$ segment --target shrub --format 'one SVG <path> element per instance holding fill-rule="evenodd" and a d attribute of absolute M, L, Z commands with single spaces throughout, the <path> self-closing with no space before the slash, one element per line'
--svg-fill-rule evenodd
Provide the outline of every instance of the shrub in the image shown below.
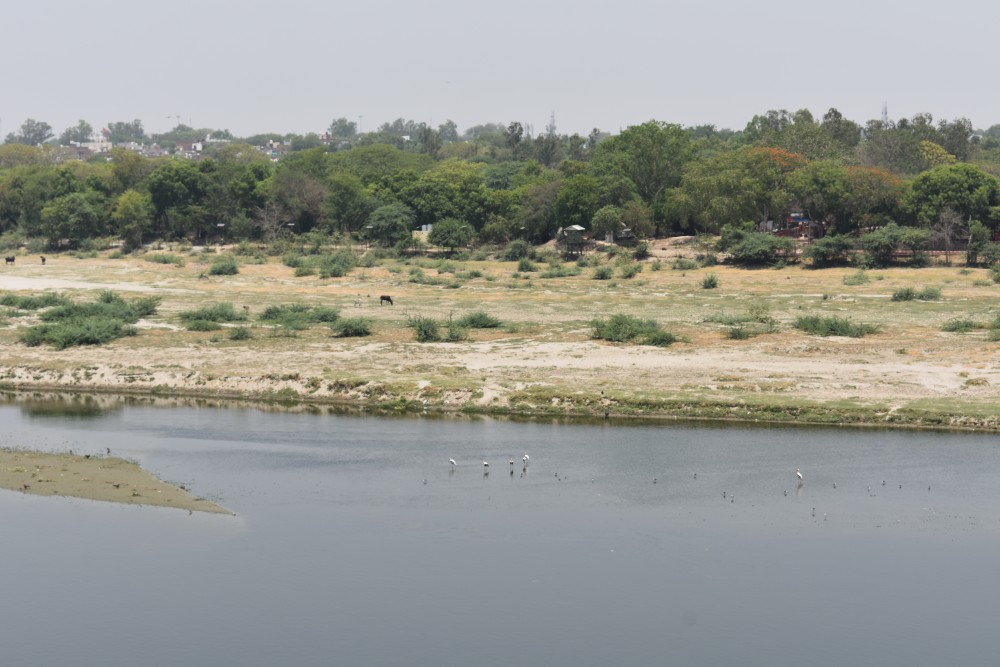
<path fill-rule="evenodd" d="M 456 322 L 458 326 L 468 328 L 497 328 L 501 327 L 503 323 L 497 318 L 483 311 L 477 311 L 465 315 Z"/>
<path fill-rule="evenodd" d="M 892 295 L 891 300 L 897 302 L 901 301 L 922 300 L 927 301 L 942 299 L 942 294 L 940 289 L 932 287 L 928 287 L 918 291 L 909 287 L 896 289 Z"/>
<path fill-rule="evenodd" d="M 703 289 L 716 289 L 719 285 L 719 280 L 715 274 L 709 274 L 702 278 L 701 285 Z"/>
<path fill-rule="evenodd" d="M 407 325 L 413 329 L 415 333 L 415 337 L 418 342 L 435 342 L 441 340 L 438 323 L 433 319 L 417 315 L 419 316 L 412 316 L 407 318 Z"/>
<path fill-rule="evenodd" d="M 147 262 L 163 264 L 172 264 L 181 267 L 185 265 L 184 259 L 179 256 L 167 253 L 153 253 L 144 255 L 143 259 Z"/>
<path fill-rule="evenodd" d="M 646 259 L 650 256 L 650 244 L 644 241 L 640 241 L 633 250 L 632 255 L 635 260 L 640 261 Z"/>
<path fill-rule="evenodd" d="M 42 308 L 57 306 L 62 306 L 71 303 L 66 297 L 56 294 L 45 294 L 34 296 L 19 296 L 8 293 L 0 296 L 0 305 L 23 310 L 38 310 Z"/>
<path fill-rule="evenodd" d="M 46 343 L 58 350 L 73 346 L 102 344 L 126 336 L 136 335 L 137 328 L 118 319 L 105 319 L 94 316 L 67 319 L 61 322 L 37 325 L 24 330 L 19 337 L 20 342 L 29 346 L 36 346 Z"/>
<path fill-rule="evenodd" d="M 866 272 L 862 269 L 861 269 L 843 278 L 843 284 L 849 286 L 856 286 L 869 283 L 870 279 Z"/>
<path fill-rule="evenodd" d="M 756 231 L 754 223 L 745 223 L 740 225 L 727 224 L 723 226 L 719 243 L 719 250 L 728 251 L 732 263 L 751 265 L 769 264 L 786 257 L 793 253 L 794 245 L 790 239 Z"/>
<path fill-rule="evenodd" d="M 529 256 L 531 247 L 524 239 L 515 239 L 506 245 L 500 255 L 501 261 L 516 261 Z"/>
<path fill-rule="evenodd" d="M 672 333 L 660 330 L 659 330 L 648 333 L 645 340 L 645 344 L 660 347 L 666 347 L 671 345 L 680 339 Z"/>
<path fill-rule="evenodd" d="M 560 264 L 551 264 L 548 269 L 539 274 L 539 278 L 547 279 L 560 278 L 578 275 L 580 274 L 580 269 L 575 265 L 567 266 Z"/>
<path fill-rule="evenodd" d="M 966 333 L 979 328 L 984 328 L 984 325 L 968 318 L 956 318 L 946 322 L 942 327 L 942 331 L 956 333 Z"/>
<path fill-rule="evenodd" d="M 316 275 L 317 271 L 313 266 L 305 264 L 294 267 L 294 277 L 304 277 L 314 275 Z"/>
<path fill-rule="evenodd" d="M 529 272 L 533 272 L 537 270 L 537 266 L 526 257 L 522 257 L 518 262 L 517 270 L 522 273 Z"/>
<path fill-rule="evenodd" d="M 619 314 L 606 319 L 596 319 L 592 321 L 592 338 L 614 342 L 627 342 L 636 341 L 643 344 L 659 346 L 667 346 L 679 340 L 675 335 L 661 330 L 659 325 L 654 320 L 642 320 L 629 315 Z"/>
<path fill-rule="evenodd" d="M 262 321 L 288 327 L 295 330 L 302 330 L 316 323 L 333 323 L 339 319 L 340 311 L 335 308 L 310 306 L 302 303 L 281 305 L 273 305 L 266 308 L 258 318 Z"/>
<path fill-rule="evenodd" d="M 642 271 L 642 266 L 637 263 L 629 263 L 621 267 L 620 274 L 622 279 L 630 279 Z"/>
<path fill-rule="evenodd" d="M 910 301 L 916 299 L 916 290 L 910 287 L 896 289 L 892 295 L 891 300 L 895 302 L 906 301 Z"/>
<path fill-rule="evenodd" d="M 610 280 L 613 275 L 613 271 L 611 267 L 607 266 L 601 266 L 596 268 L 593 273 L 593 279 L 598 280 Z"/>
<path fill-rule="evenodd" d="M 849 237 L 841 235 L 828 235 L 811 243 L 804 251 L 803 255 L 812 262 L 813 266 L 819 268 L 845 263 L 849 260 L 850 254 L 853 249 L 853 242 Z"/>
<path fill-rule="evenodd" d="M 100 294 L 96 302 L 86 303 L 68 303 L 54 307 L 41 313 L 42 324 L 31 327 L 21 332 L 19 340 L 30 347 L 48 343 L 57 349 L 78 345 L 101 344 L 125 336 L 136 335 L 137 329 L 133 326 L 141 317 L 154 313 L 160 300 L 153 296 L 127 302 L 113 292 L 105 291 Z"/>
<path fill-rule="evenodd" d="M 596 319 L 592 321 L 593 331 L 593 338 L 615 342 L 626 342 L 658 330 L 658 326 L 653 320 L 642 320 L 629 315 L 619 314 L 607 319 Z"/>
<path fill-rule="evenodd" d="M 696 261 L 682 257 L 676 257 L 670 266 L 676 270 L 684 270 L 684 271 L 697 269 L 700 265 Z"/>
<path fill-rule="evenodd" d="M 662 268 L 662 262 L 659 260 L 655 260 L 650 264 L 651 271 L 657 272 L 661 270 Z"/>
<path fill-rule="evenodd" d="M 198 320 L 205 320 L 213 322 L 234 322 L 247 320 L 247 315 L 245 311 L 238 311 L 234 308 L 232 303 L 224 302 L 203 307 L 197 310 L 185 311 L 181 312 L 179 316 L 182 321 L 187 322 Z"/>
<path fill-rule="evenodd" d="M 726 338 L 734 340 L 746 340 L 756 335 L 756 331 L 749 327 L 741 325 L 737 325 L 726 330 L 725 334 Z"/>
<path fill-rule="evenodd" d="M 804 316 L 797 318 L 793 324 L 794 327 L 812 335 L 827 336 L 840 336 L 860 338 L 868 334 L 875 333 L 879 330 L 877 326 L 872 325 L 855 323 L 846 318 L 814 316 Z"/>
<path fill-rule="evenodd" d="M 185 328 L 189 331 L 203 332 L 220 330 L 223 327 L 217 321 L 202 319 L 195 319 L 185 321 Z"/>
<path fill-rule="evenodd" d="M 321 279 L 342 277 L 348 274 L 357 264 L 357 256 L 352 250 L 344 249 L 328 255 L 321 255 L 316 258 L 315 265 Z"/>
<path fill-rule="evenodd" d="M 220 258 L 209 267 L 208 274 L 211 275 L 235 275 L 239 273 L 239 267 L 234 257 L 230 256 L 225 256 Z"/>
<path fill-rule="evenodd" d="M 373 331 L 372 321 L 370 319 L 359 317 L 353 318 L 345 318 L 336 322 L 332 327 L 335 337 L 362 337 L 371 335 Z"/>

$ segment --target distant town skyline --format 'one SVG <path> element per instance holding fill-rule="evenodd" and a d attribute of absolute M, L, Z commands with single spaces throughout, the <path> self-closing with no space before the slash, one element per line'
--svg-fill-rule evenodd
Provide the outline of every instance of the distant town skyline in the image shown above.
<path fill-rule="evenodd" d="M 1000 57 L 992 47 L 1000 6 L 967 0 L 925 10 L 908 2 L 866 3 L 854 0 L 819 7 L 783 0 L 705 5 L 687 2 L 658 5 L 637 1 L 512 0 L 471 5 L 454 0 L 408 3 L 384 0 L 347 4 L 286 0 L 276 17 L 272 3 L 179 0 L 154 7 L 114 0 L 75 3 L 68 0 L 40 0 L 0 7 L 5 36 L 0 45 L 0 134 L 15 131 L 28 117 L 49 123 L 56 134 L 84 119 L 98 130 L 109 122 L 141 119 L 147 133 L 163 133 L 178 124 L 230 130 L 234 135 L 322 132 L 335 117 L 347 117 L 367 132 L 398 117 L 437 125 L 451 118 L 461 131 L 479 123 L 522 121 L 541 133 L 554 111 L 558 132 L 585 134 L 595 127 L 610 132 L 651 119 L 688 125 L 709 124 L 737 130 L 768 109 L 808 109 L 819 119 L 831 106 L 858 123 L 879 117 L 885 101 L 892 120 L 928 111 L 938 120 L 966 117 L 982 130 L 1000 122 L 1000 88 L 991 81 Z"/>

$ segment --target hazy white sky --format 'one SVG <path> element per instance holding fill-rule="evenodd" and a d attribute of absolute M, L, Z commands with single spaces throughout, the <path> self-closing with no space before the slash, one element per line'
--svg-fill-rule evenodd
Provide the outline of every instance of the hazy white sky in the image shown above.
<path fill-rule="evenodd" d="M 708 1 L 602 0 L 282 0 L 176 0 L 156 3 L 140 0 L 10 0 L 0 5 L 0 133 L 14 131 L 28 117 L 49 122 L 57 134 L 82 118 L 98 128 L 112 121 L 142 120 L 147 132 L 162 132 L 180 121 L 198 127 L 227 128 L 237 134 L 323 131 L 336 116 L 362 122 L 364 131 L 399 117 L 438 124 L 450 117 L 462 130 L 477 123 L 521 120 L 541 131 L 554 111 L 559 132 L 611 131 L 652 118 L 689 125 L 708 123 L 740 130 L 753 115 L 771 109 L 809 108 L 817 117 L 833 106 L 858 123 L 879 116 L 884 100 L 893 119 L 926 111 L 938 119 L 966 116 L 980 129 L 1000 122 L 1000 48 L 1000 2 L 964 0 L 933 4 L 919 0 L 848 0 L 818 3 L 805 0 Z"/>

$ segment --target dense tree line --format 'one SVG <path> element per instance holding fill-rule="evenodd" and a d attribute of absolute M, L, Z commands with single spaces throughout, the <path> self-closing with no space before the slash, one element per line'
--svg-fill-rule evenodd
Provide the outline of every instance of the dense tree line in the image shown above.
<path fill-rule="evenodd" d="M 109 123 L 106 134 L 115 142 L 185 142 L 211 134 L 228 142 L 210 144 L 201 159 L 149 158 L 119 147 L 88 162 L 65 159 L 48 124 L 30 119 L 0 147 L 0 230 L 7 245 L 35 237 L 54 247 L 75 247 L 97 237 L 118 236 L 131 248 L 154 238 L 206 241 L 268 240 L 293 233 L 347 233 L 390 245 L 407 243 L 416 226 L 448 221 L 440 235 L 450 247 L 472 234 L 482 242 L 499 244 L 518 238 L 537 243 L 551 239 L 562 226 L 577 225 L 601 234 L 627 227 L 640 236 L 709 233 L 784 220 L 791 210 L 801 210 L 824 224 L 829 235 L 852 235 L 893 224 L 966 239 L 975 223 L 992 233 L 1000 222 L 1000 125 L 976 132 L 967 119 L 934 121 L 928 113 L 896 121 L 873 120 L 860 125 L 831 108 L 820 120 L 807 111 L 771 111 L 754 117 L 742 131 L 719 130 L 709 125 L 689 127 L 651 120 L 611 136 L 596 129 L 584 136 L 559 134 L 553 119 L 540 134 L 523 123 L 485 123 L 460 132 L 451 120 L 436 127 L 400 118 L 364 134 L 347 118 L 334 119 L 324 136 L 260 135 L 239 140 L 227 132 L 181 125 L 162 135 L 147 137 L 140 121 Z M 62 143 L 85 140 L 93 129 L 83 120 L 59 135 Z M 270 141 L 282 141 L 288 150 L 277 163 L 258 147 Z"/>

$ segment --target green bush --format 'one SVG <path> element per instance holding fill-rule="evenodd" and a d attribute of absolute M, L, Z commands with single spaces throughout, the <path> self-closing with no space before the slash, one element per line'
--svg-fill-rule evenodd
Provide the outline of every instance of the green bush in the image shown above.
<path fill-rule="evenodd" d="M 756 231 L 754 223 L 745 223 L 737 225 L 729 224 L 723 226 L 718 249 L 729 253 L 731 262 L 735 264 L 751 265 L 770 264 L 782 259 L 786 259 L 794 253 L 794 244 L 790 239 Z"/>
<path fill-rule="evenodd" d="M 843 284 L 849 286 L 856 286 L 866 284 L 870 282 L 870 278 L 863 269 L 859 269 L 859 270 L 843 278 Z"/>
<path fill-rule="evenodd" d="M 633 316 L 621 314 L 616 314 L 607 319 L 594 319 L 591 324 L 593 328 L 592 337 L 596 339 L 607 340 L 613 342 L 638 342 L 644 344 L 664 347 L 670 345 L 679 340 L 676 336 L 668 332 L 663 331 L 654 320 L 642 320 Z"/>
<path fill-rule="evenodd" d="M 819 268 L 831 266 L 848 262 L 854 247 L 853 241 L 849 237 L 841 235 L 828 235 L 809 244 L 803 252 L 804 257 L 810 260 L 813 266 Z"/>
<path fill-rule="evenodd" d="M 203 319 L 194 319 L 185 321 L 185 328 L 189 331 L 203 332 L 221 330 L 223 326 L 216 321 Z"/>
<path fill-rule="evenodd" d="M 896 289 L 891 296 L 891 300 L 895 302 L 910 301 L 915 299 L 917 293 L 915 289 L 911 287 Z"/>
<path fill-rule="evenodd" d="M 650 246 L 648 242 L 644 241 L 640 241 L 635 247 L 632 252 L 632 255 L 635 260 L 640 261 L 646 259 L 650 256 Z"/>
<path fill-rule="evenodd" d="M 703 289 L 716 289 L 719 285 L 719 280 L 715 274 L 709 274 L 702 278 L 701 285 Z"/>
<path fill-rule="evenodd" d="M 593 279 L 598 280 L 610 280 L 613 275 L 613 269 L 609 266 L 602 266 L 595 268 L 593 274 Z"/>
<path fill-rule="evenodd" d="M 672 269 L 685 271 L 699 269 L 699 263 L 688 258 L 678 257 L 674 259 L 671 265 Z"/>
<path fill-rule="evenodd" d="M 0 295 L 0 305 L 23 310 L 38 310 L 42 308 L 57 306 L 62 306 L 71 303 L 68 298 L 58 294 L 45 294 L 33 296 L 19 296 L 9 293 Z"/>
<path fill-rule="evenodd" d="M 215 322 L 233 322 L 244 321 L 248 319 L 247 313 L 243 310 L 238 311 L 234 307 L 232 303 L 224 302 L 203 307 L 195 310 L 181 312 L 179 316 L 181 320 L 187 322 L 197 320 L 203 320 Z"/>
<path fill-rule="evenodd" d="M 667 347 L 681 339 L 669 332 L 658 330 L 647 333 L 644 343 L 648 345 L 660 347 Z"/>
<path fill-rule="evenodd" d="M 43 323 L 21 331 L 19 341 L 30 346 L 49 344 L 58 349 L 79 345 L 101 344 L 125 336 L 136 335 L 137 330 L 134 324 L 140 319 L 155 312 L 159 299 L 155 297 L 147 297 L 130 301 L 126 301 L 113 292 L 105 291 L 100 294 L 97 301 L 88 303 L 68 303 L 51 308 L 39 314 Z"/>
<path fill-rule="evenodd" d="M 497 318 L 483 311 L 477 311 L 465 315 L 457 320 L 456 324 L 461 327 L 468 328 L 477 328 L 481 329 L 490 328 L 497 328 L 501 327 L 503 323 Z"/>
<path fill-rule="evenodd" d="M 940 289 L 932 287 L 928 287 L 918 291 L 910 287 L 896 289 L 892 295 L 891 300 L 897 302 L 903 301 L 920 300 L 927 301 L 938 300 L 942 298 L 942 294 Z"/>
<path fill-rule="evenodd" d="M 539 278 L 548 279 L 560 278 L 578 275 L 580 274 L 580 269 L 575 265 L 568 266 L 560 264 L 551 264 L 546 270 L 539 274 Z"/>
<path fill-rule="evenodd" d="M 253 338 L 251 328 L 240 326 L 229 329 L 229 336 L 230 340 L 240 341 L 241 340 L 248 340 Z"/>
<path fill-rule="evenodd" d="M 181 267 L 185 266 L 185 260 L 179 256 L 167 253 L 152 253 L 144 255 L 143 259 L 147 262 L 163 264 L 172 264 Z"/>
<path fill-rule="evenodd" d="M 336 278 L 346 276 L 357 264 L 357 255 L 352 251 L 347 249 L 343 249 L 331 254 L 318 256 L 315 265 L 321 279 Z"/>
<path fill-rule="evenodd" d="M 620 276 L 624 279 L 630 279 L 642 271 L 642 265 L 634 262 L 622 266 L 620 270 Z"/>
<path fill-rule="evenodd" d="M 820 336 L 840 336 L 860 338 L 866 335 L 878 332 L 879 328 L 873 325 L 855 323 L 847 318 L 814 316 L 804 316 L 797 318 L 793 324 L 794 327 L 807 333 Z"/>
<path fill-rule="evenodd" d="M 373 325 L 370 319 L 359 317 L 353 318 L 345 318 L 338 321 L 332 327 L 335 337 L 361 337 L 370 336 L 373 331 Z"/>
<path fill-rule="evenodd" d="M 537 270 L 537 266 L 526 257 L 522 257 L 518 262 L 517 271 L 524 273 L 529 272 L 533 272 Z"/>
<path fill-rule="evenodd" d="M 942 327 L 942 331 L 956 333 L 967 333 L 977 329 L 984 328 L 983 324 L 967 318 L 956 318 L 946 322 Z"/>
<path fill-rule="evenodd" d="M 28 346 L 38 346 L 42 344 L 48 344 L 58 350 L 73 346 L 102 344 L 126 336 L 136 335 L 137 328 L 118 319 L 105 319 L 93 316 L 68 319 L 61 322 L 37 325 L 24 330 L 19 337 L 20 342 Z"/>
<path fill-rule="evenodd" d="M 239 273 L 239 267 L 234 257 L 230 256 L 225 256 L 220 258 L 209 267 L 208 274 L 211 275 L 235 275 Z"/>
<path fill-rule="evenodd" d="M 407 325 L 414 330 L 417 342 L 435 342 L 441 340 L 438 323 L 433 319 L 421 316 L 411 316 L 407 318 Z"/>
<path fill-rule="evenodd" d="M 659 260 L 654 260 L 650 265 L 650 266 L 651 271 L 657 272 L 661 270 L 662 268 L 662 262 Z"/>
<path fill-rule="evenodd" d="M 340 309 L 325 307 L 320 307 L 299 303 L 267 306 L 258 319 L 265 322 L 289 327 L 296 330 L 301 330 L 317 323 L 334 323 L 340 318 Z"/>
<path fill-rule="evenodd" d="M 519 239 L 515 239 L 506 245 L 500 255 L 501 261 L 517 261 L 530 255 L 531 247 L 525 240 Z"/>

